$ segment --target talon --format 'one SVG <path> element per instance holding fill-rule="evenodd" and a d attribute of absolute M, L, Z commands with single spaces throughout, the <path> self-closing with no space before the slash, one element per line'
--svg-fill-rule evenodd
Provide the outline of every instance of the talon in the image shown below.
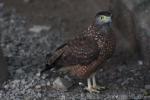
<path fill-rule="evenodd" d="M 104 86 L 93 86 L 93 88 L 101 91 L 106 89 L 106 87 Z"/>
<path fill-rule="evenodd" d="M 85 87 L 84 89 L 91 93 L 100 93 L 100 91 L 92 87 L 91 88 Z"/>
<path fill-rule="evenodd" d="M 90 78 L 87 79 L 88 87 L 85 87 L 84 89 L 91 93 L 94 93 L 92 92 L 96 93 L 100 93 L 101 92 L 97 89 L 92 87 L 94 86 L 91 85 L 91 82 Z"/>
<path fill-rule="evenodd" d="M 95 74 L 93 74 L 92 79 L 92 83 L 94 84 L 91 84 L 91 82 L 90 78 L 87 79 L 88 87 L 83 88 L 91 93 L 93 92 L 97 93 L 101 93 L 99 92 L 106 89 L 106 87 L 102 86 L 98 86 L 96 83 Z"/>
<path fill-rule="evenodd" d="M 101 91 L 106 89 L 106 87 L 104 86 L 98 86 L 96 82 L 95 76 L 95 72 L 92 77 L 93 85 L 92 87 L 96 89 Z"/>

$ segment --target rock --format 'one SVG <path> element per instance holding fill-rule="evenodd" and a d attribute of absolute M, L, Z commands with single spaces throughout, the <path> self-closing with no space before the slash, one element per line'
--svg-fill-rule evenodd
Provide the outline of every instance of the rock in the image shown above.
<path fill-rule="evenodd" d="M 61 95 L 63 96 L 60 96 L 60 100 L 66 100 L 66 99 L 65 95 Z M 74 100 L 74 99 L 73 98 L 73 100 Z"/>
<path fill-rule="evenodd" d="M 143 65 L 143 61 L 139 60 L 138 63 L 139 65 Z"/>
<path fill-rule="evenodd" d="M 53 83 L 53 87 L 56 89 L 64 91 L 66 91 L 74 84 L 72 82 L 62 78 L 58 77 L 57 77 Z"/>
<path fill-rule="evenodd" d="M 41 85 L 36 85 L 35 87 L 36 89 L 40 89 L 41 87 Z"/>
<path fill-rule="evenodd" d="M 6 62 L 3 56 L 3 54 L 0 46 L 0 85 L 6 80 L 7 80 L 8 75 L 8 71 Z M 0 33 L 0 35 L 1 35 L 1 34 Z"/>
<path fill-rule="evenodd" d="M 138 55 L 136 54 L 137 48 L 136 35 L 136 31 L 135 27 L 136 28 L 134 24 L 135 24 L 133 18 L 134 20 L 134 16 L 133 14 L 128 8 L 128 6 L 127 8 L 122 0 L 112 0 L 111 7 L 113 15 L 113 24 L 114 28 L 113 28 L 116 35 L 117 43 L 116 50 L 116 54 L 120 56 L 121 60 L 125 62 L 127 60 L 128 62 L 129 58 L 131 60 L 134 56 Z"/>
<path fill-rule="evenodd" d="M 149 20 L 150 14 L 150 1 L 148 0 L 121 0 L 121 1 L 123 5 L 122 7 L 128 9 L 128 13 L 129 11 L 131 16 L 132 14 L 132 21 L 134 22 L 134 26 L 131 28 L 133 28 L 135 33 L 136 33 L 136 37 L 138 44 L 137 43 L 138 48 L 139 48 L 141 49 L 137 49 L 139 53 L 140 59 L 141 57 L 144 61 L 145 66 L 146 65 L 150 65 L 150 44 L 149 46 L 150 38 L 150 29 L 149 31 L 150 25 L 150 18 Z M 125 15 L 127 15 L 126 13 Z"/>
<path fill-rule="evenodd" d="M 35 25 L 28 30 L 31 32 L 39 33 L 44 30 L 46 31 L 50 30 L 51 27 L 49 26 L 39 25 Z"/>
<path fill-rule="evenodd" d="M 0 93 L 0 98 L 2 98 L 2 93 Z"/>
<path fill-rule="evenodd" d="M 150 7 L 147 5 L 150 5 L 150 1 L 149 3 L 148 1 L 146 5 L 148 6 L 143 6 L 143 8 L 139 8 L 143 5 L 145 5 L 144 2 L 144 0 L 142 4 L 141 2 L 141 6 L 138 6 L 135 8 L 139 10 L 135 10 L 136 12 L 135 18 L 136 24 L 137 33 L 137 37 L 139 44 L 140 49 L 140 53 L 144 61 L 145 66 L 146 65 L 150 65 L 150 51 L 149 53 L 150 49 L 150 43 L 149 45 L 150 39 L 150 29 L 149 31 L 150 25 L 150 21 L 149 16 L 150 18 Z M 144 15 L 144 20 L 143 18 Z"/>
<path fill-rule="evenodd" d="M 78 86 L 84 86 L 86 85 L 81 82 L 77 83 L 80 85 Z"/>
<path fill-rule="evenodd" d="M 20 74 L 25 72 L 20 68 L 16 70 L 16 73 Z"/>
<path fill-rule="evenodd" d="M 49 86 L 51 85 L 49 81 L 48 81 L 46 85 Z"/>
<path fill-rule="evenodd" d="M 137 95 L 136 95 L 132 98 L 130 99 L 135 100 L 143 100 L 143 95 L 141 94 Z M 145 99 L 144 98 L 144 100 L 145 100 Z"/>
<path fill-rule="evenodd" d="M 148 84 L 149 85 L 145 85 L 145 89 L 150 89 L 150 85 Z"/>
<path fill-rule="evenodd" d="M 43 74 L 41 78 L 44 79 L 46 79 L 47 75 L 45 74 Z"/>
<path fill-rule="evenodd" d="M 133 54 L 136 53 L 136 59 L 142 59 L 138 61 L 138 65 L 146 65 L 142 67 L 146 71 L 142 71 L 142 73 L 144 77 L 144 82 L 142 82 L 148 84 L 150 83 L 149 79 L 150 75 L 149 69 L 150 63 L 150 26 L 150 18 L 149 20 L 150 14 L 150 1 L 148 0 L 114 0 L 114 3 L 112 8 L 114 9 L 113 11 L 114 15 L 115 25 L 119 30 L 120 33 L 123 34 L 123 37 L 124 38 L 120 38 L 122 36 L 118 36 L 120 42 L 118 42 L 119 46 L 116 46 L 121 48 L 125 47 L 125 49 L 123 50 L 127 51 L 128 54 L 126 55 L 130 54 L 130 51 L 131 50 Z M 117 49 L 117 53 L 119 51 L 118 47 Z M 129 51 L 126 49 L 130 49 L 130 50 Z M 122 56 L 121 58 L 123 58 Z"/>
<path fill-rule="evenodd" d="M 35 75 L 38 77 L 42 76 L 41 75 L 41 73 L 39 72 Z"/>
<path fill-rule="evenodd" d="M 21 82 L 23 85 L 26 83 L 25 79 L 22 79 Z"/>
<path fill-rule="evenodd" d="M 6 89 L 10 88 L 9 87 L 8 83 L 7 85 L 4 85 L 5 90 Z"/>
<path fill-rule="evenodd" d="M 128 78 L 120 84 L 123 86 L 127 84 L 128 84 L 130 83 L 128 82 L 133 80 L 133 78 Z"/>
<path fill-rule="evenodd" d="M 129 100 L 128 95 L 124 95 L 126 94 L 122 95 L 119 95 L 117 99 L 118 100 L 128 100 L 128 98 Z"/>
<path fill-rule="evenodd" d="M 41 98 L 42 95 L 40 94 L 42 93 L 38 93 L 37 96 Z"/>
<path fill-rule="evenodd" d="M 143 100 L 149 100 L 150 96 L 144 96 Z"/>

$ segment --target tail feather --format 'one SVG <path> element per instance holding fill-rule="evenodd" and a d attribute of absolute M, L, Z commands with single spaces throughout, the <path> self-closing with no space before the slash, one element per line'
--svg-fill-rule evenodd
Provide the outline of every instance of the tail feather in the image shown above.
<path fill-rule="evenodd" d="M 60 58 L 64 51 L 61 49 L 56 51 L 55 52 L 52 56 L 51 54 L 47 55 L 46 60 L 48 62 L 45 62 L 49 65 L 52 65 L 53 64 Z"/>
<path fill-rule="evenodd" d="M 55 52 L 52 56 L 52 54 L 48 54 L 46 57 L 46 63 L 45 68 L 40 72 L 43 73 L 55 67 L 55 62 L 60 58 L 64 51 L 61 49 L 56 51 Z"/>
<path fill-rule="evenodd" d="M 53 68 L 53 66 L 51 65 L 46 64 L 45 67 L 41 72 L 41 74 Z"/>

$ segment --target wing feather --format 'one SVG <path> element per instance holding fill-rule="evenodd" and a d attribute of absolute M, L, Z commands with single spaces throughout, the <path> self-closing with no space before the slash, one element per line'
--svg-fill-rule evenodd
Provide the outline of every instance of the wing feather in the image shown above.
<path fill-rule="evenodd" d="M 61 57 L 57 62 L 57 64 L 68 66 L 69 65 L 73 65 L 80 64 L 84 65 L 88 64 L 92 61 L 97 58 L 99 53 L 99 49 L 96 41 L 94 40 L 90 37 L 86 36 L 81 36 L 83 37 L 79 37 L 72 40 L 68 42 L 65 46 L 66 47 L 61 48 L 65 51 L 64 52 Z"/>

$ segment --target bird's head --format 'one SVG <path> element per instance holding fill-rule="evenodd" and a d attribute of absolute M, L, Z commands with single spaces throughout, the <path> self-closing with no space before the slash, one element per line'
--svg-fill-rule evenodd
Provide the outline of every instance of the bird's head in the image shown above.
<path fill-rule="evenodd" d="M 112 14 L 108 11 L 100 11 L 102 12 L 98 12 L 95 17 L 96 17 L 96 25 L 102 26 L 105 25 L 111 25 L 112 21 Z"/>

